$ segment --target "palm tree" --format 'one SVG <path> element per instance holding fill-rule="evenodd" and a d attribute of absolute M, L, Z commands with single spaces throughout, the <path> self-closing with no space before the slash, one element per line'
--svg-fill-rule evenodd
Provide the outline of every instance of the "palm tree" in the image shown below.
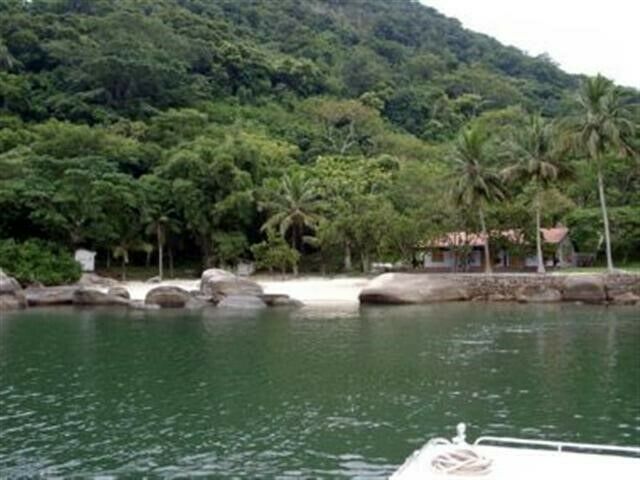
<path fill-rule="evenodd" d="M 158 276 L 161 281 L 164 277 L 164 248 L 172 232 L 178 232 L 181 226 L 176 218 L 176 213 L 171 194 L 171 184 L 166 180 L 152 174 L 141 177 L 139 184 L 142 188 L 145 200 L 143 221 L 146 235 L 155 237 L 155 241 L 158 254 Z M 170 275 L 172 276 L 172 268 L 170 265 Z"/>
<path fill-rule="evenodd" d="M 169 227 L 170 218 L 165 215 L 160 215 L 150 219 L 146 229 L 146 233 L 155 236 L 156 240 L 158 255 L 158 277 L 162 282 L 164 274 L 164 266 L 163 262 L 164 256 L 164 245 L 166 244 L 167 234 L 167 230 Z"/>
<path fill-rule="evenodd" d="M 485 269 L 486 273 L 492 272 L 489 244 L 489 237 L 486 226 L 485 217 L 485 210 L 488 203 L 495 200 L 500 200 L 504 198 L 501 179 L 499 175 L 487 166 L 487 142 L 488 138 L 482 130 L 477 127 L 463 131 L 455 145 L 452 157 L 454 164 L 454 191 L 456 204 L 470 208 L 476 208 L 480 222 L 482 236 L 485 240 L 484 245 Z"/>
<path fill-rule="evenodd" d="M 537 269 L 538 273 L 545 273 L 544 261 L 542 252 L 541 225 L 542 195 L 546 187 L 557 179 L 561 170 L 560 160 L 561 154 L 558 145 L 555 129 L 552 123 L 545 121 L 540 115 L 530 116 L 528 125 L 524 129 L 517 131 L 513 138 L 506 146 L 508 155 L 516 160 L 514 164 L 506 168 L 501 172 L 506 181 L 516 181 L 521 180 L 528 181 L 534 189 L 534 205 L 536 225 L 536 234 Z"/>
<path fill-rule="evenodd" d="M 598 75 L 583 82 L 578 97 L 580 113 L 569 119 L 569 127 L 574 146 L 579 150 L 587 153 L 596 167 L 599 196 L 603 219 L 606 249 L 607 266 L 609 273 L 614 271 L 611 249 L 610 230 L 604 188 L 603 172 L 604 166 L 604 158 L 610 151 L 616 151 L 623 155 L 632 154 L 633 150 L 627 140 L 632 138 L 637 127 L 631 119 L 631 113 L 625 103 L 621 90 L 605 77 Z"/>
<path fill-rule="evenodd" d="M 301 243 L 305 240 L 304 235 L 305 228 L 315 230 L 321 219 L 322 201 L 313 181 L 305 176 L 300 171 L 290 175 L 285 175 L 277 186 L 267 191 L 267 200 L 260 206 L 268 211 L 271 215 L 261 227 L 262 232 L 277 229 L 284 239 L 291 230 L 290 240 L 292 248 L 300 251 Z"/>

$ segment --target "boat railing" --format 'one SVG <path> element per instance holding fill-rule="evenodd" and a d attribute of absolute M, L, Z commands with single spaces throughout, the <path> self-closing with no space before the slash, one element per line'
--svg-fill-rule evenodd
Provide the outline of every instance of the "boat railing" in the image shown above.
<path fill-rule="evenodd" d="M 534 440 L 505 437 L 481 436 L 475 440 L 474 445 L 497 446 L 507 446 L 534 447 L 550 449 L 560 452 L 567 451 L 578 453 L 606 453 L 623 456 L 640 456 L 640 447 L 618 446 L 578 443 L 541 440 Z"/>

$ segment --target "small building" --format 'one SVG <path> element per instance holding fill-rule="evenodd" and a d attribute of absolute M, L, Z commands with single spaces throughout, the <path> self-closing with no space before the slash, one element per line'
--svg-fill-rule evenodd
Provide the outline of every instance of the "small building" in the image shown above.
<path fill-rule="evenodd" d="M 96 252 L 84 249 L 79 249 L 75 251 L 74 258 L 80 265 L 83 272 L 95 272 L 95 260 Z"/>
<path fill-rule="evenodd" d="M 450 272 L 455 271 L 462 272 L 485 271 L 484 247 L 487 237 L 479 233 L 465 232 L 450 232 L 437 239 L 424 244 L 423 266 L 427 270 L 434 272 Z M 513 229 L 499 232 L 493 232 L 490 247 L 492 269 L 500 271 L 517 271 L 537 268 L 537 258 L 535 252 L 535 244 L 531 249 L 522 232 Z M 575 254 L 569 235 L 569 229 L 565 227 L 541 229 L 544 249 L 547 254 L 544 260 L 546 265 L 550 267 L 566 267 L 574 264 Z M 523 254 L 533 249 L 533 253 Z M 509 248 L 510 245 L 518 248 Z"/>
<path fill-rule="evenodd" d="M 565 267 L 576 266 L 576 254 L 574 246 L 569 235 L 569 228 L 560 226 L 552 228 L 541 228 L 544 249 L 548 252 L 550 249 L 554 253 L 544 256 L 545 266 L 552 267 Z M 529 255 L 525 260 L 525 267 L 537 267 L 537 255 Z"/>

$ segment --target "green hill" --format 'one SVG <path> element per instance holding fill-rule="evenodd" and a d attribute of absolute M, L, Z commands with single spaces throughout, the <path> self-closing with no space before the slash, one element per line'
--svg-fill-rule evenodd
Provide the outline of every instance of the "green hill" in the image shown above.
<path fill-rule="evenodd" d="M 111 120 L 117 115 L 145 118 L 162 108 L 192 105 L 202 99 L 234 97 L 247 102 L 288 95 L 299 97 L 321 94 L 352 98 L 362 97 L 385 101 L 384 117 L 413 133 L 428 138 L 439 135 L 431 121 L 455 128 L 456 100 L 463 98 L 475 112 L 519 104 L 553 114 L 559 112 L 565 91 L 576 88 L 577 80 L 561 71 L 546 57 L 531 58 L 488 37 L 465 30 L 456 22 L 414 1 L 354 0 L 313 0 L 235 1 L 231 0 L 169 1 L 37 0 L 29 3 L 16 0 L 4 2 L 0 30 L 6 66 L 19 77 L 12 86 L 16 94 L 28 94 L 32 101 L 5 99 L 5 106 L 28 120 L 52 117 L 74 121 L 98 122 Z M 405 111 L 409 104 L 416 111 Z"/>
<path fill-rule="evenodd" d="M 5 0 L 0 5 L 0 237 L 25 240 L 36 236 L 69 247 L 83 245 L 100 250 L 103 261 L 116 257 L 140 263 L 159 241 L 182 259 L 203 256 L 206 263 L 231 263 L 266 250 L 291 254 L 274 236 L 268 241 L 262 224 L 277 211 L 290 208 L 295 198 L 311 210 L 305 218 L 290 218 L 281 231 L 309 268 L 340 268 L 348 249 L 366 265 L 373 258 L 408 259 L 417 238 L 456 227 L 475 228 L 475 220 L 444 201 L 450 167 L 448 153 L 452 141 L 467 127 L 480 125 L 493 133 L 492 149 L 514 129 L 525 124 L 527 111 L 553 118 L 570 114 L 576 106 L 574 98 L 581 79 L 561 71 L 547 56 L 530 57 L 489 37 L 463 29 L 459 22 L 413 0 Z M 564 184 L 562 201 L 554 201 L 546 222 L 565 221 L 571 208 L 596 208 L 598 199 L 590 188 L 593 172 L 578 168 L 581 173 Z M 638 204 L 638 173 L 630 160 L 620 160 L 610 174 L 614 208 Z M 516 187 L 509 205 L 496 206 L 491 223 L 528 222 L 522 185 Z M 587 165 L 578 155 L 571 155 L 574 166 Z M 637 243 L 632 243 L 624 255 L 636 255 Z M 494 155 L 493 168 L 502 168 L 500 155 Z"/>

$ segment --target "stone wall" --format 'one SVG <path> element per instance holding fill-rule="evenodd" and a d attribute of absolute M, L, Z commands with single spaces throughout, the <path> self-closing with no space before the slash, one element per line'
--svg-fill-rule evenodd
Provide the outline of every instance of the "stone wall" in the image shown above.
<path fill-rule="evenodd" d="M 590 303 L 599 303 L 640 304 L 640 275 L 626 274 L 603 275 L 565 274 L 544 275 L 524 273 L 516 274 L 418 274 L 388 273 L 375 278 L 365 287 L 360 295 L 360 302 L 365 303 L 385 303 L 394 304 L 465 300 L 484 301 L 515 301 L 533 303 L 568 301 Z"/>
<path fill-rule="evenodd" d="M 629 292 L 640 296 L 640 275 L 550 275 L 528 274 L 464 274 L 460 275 L 449 275 L 450 279 L 455 277 L 455 281 L 459 282 L 467 288 L 471 297 L 488 297 L 492 295 L 502 295 L 506 297 L 514 297 L 516 293 L 524 288 L 554 289 L 564 291 L 568 283 L 580 279 L 589 282 L 598 283 L 602 282 L 607 299 L 611 300 L 616 296 Z"/>

